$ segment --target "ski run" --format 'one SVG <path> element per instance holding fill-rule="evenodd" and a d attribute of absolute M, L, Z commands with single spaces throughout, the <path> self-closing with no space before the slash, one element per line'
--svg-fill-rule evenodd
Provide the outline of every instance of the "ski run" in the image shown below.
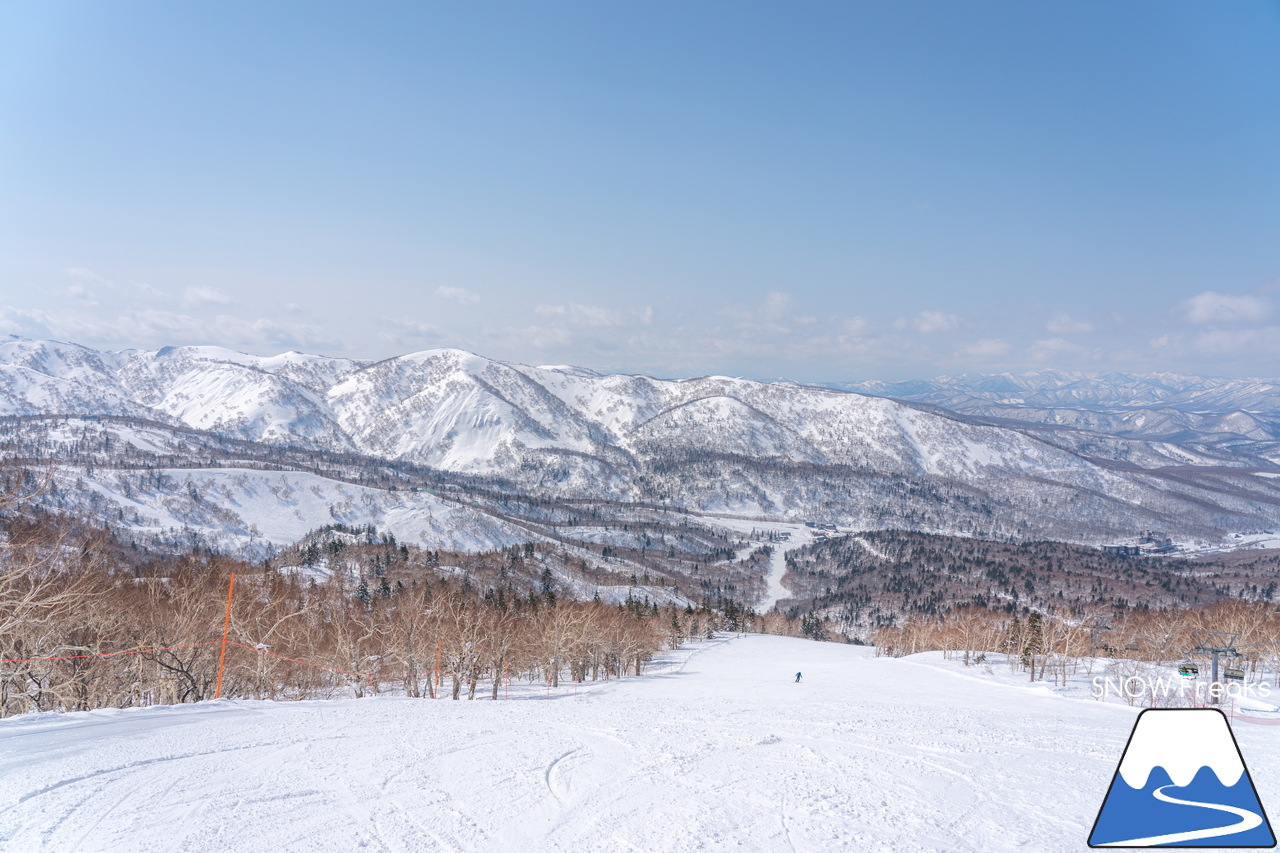
<path fill-rule="evenodd" d="M 871 648 L 750 634 L 695 643 L 655 661 L 643 676 L 548 691 L 543 684 L 512 684 L 507 701 L 435 701 L 392 696 L 306 702 L 220 701 L 185 706 L 20 716 L 0 722 L 0 849 L 14 853 L 112 851 L 985 851 L 1080 851 L 1084 844 L 1139 709 L 1088 698 L 1088 691 L 1023 682 L 1002 665 L 966 667 L 935 652 L 903 659 L 877 658 Z M 1237 723 L 1235 731 L 1264 805 L 1280 803 L 1280 728 Z"/>

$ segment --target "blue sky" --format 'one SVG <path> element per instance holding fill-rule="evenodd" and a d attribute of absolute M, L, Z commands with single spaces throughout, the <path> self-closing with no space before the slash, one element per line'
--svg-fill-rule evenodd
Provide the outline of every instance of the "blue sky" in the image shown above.
<path fill-rule="evenodd" d="M 498 358 L 678 376 L 712 373 L 828 381 L 1055 368 L 1280 376 L 1280 3 L 545 3 L 429 4 L 36 2 L 0 4 L 0 333 L 71 340 L 102 348 L 209 343 L 265 354 L 290 349 L 369 358 L 450 345 Z"/>

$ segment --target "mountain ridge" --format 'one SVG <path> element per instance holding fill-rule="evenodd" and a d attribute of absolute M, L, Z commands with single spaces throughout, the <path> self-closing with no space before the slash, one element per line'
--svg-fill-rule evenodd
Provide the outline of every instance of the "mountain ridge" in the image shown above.
<path fill-rule="evenodd" d="M 1042 407 L 1069 406 L 1105 410 L 1167 407 L 1190 413 L 1275 412 L 1280 409 L 1280 379 L 1209 377 L 1163 372 L 1140 374 L 1047 370 L 1021 373 L 943 375 L 927 380 L 836 382 L 826 386 L 898 399 L 932 403 L 949 408 L 980 403 Z"/>
<path fill-rule="evenodd" d="M 951 411 L 931 403 L 782 381 L 768 383 L 723 376 L 670 379 L 498 361 L 457 349 L 428 350 L 371 362 L 290 352 L 264 358 L 215 347 L 175 347 L 102 353 L 82 345 L 12 338 L 0 342 L 0 417 L 93 415 L 141 418 L 262 445 L 351 455 L 489 479 L 511 493 L 672 505 L 703 512 L 795 520 L 812 519 L 870 528 L 887 526 L 1000 537 L 1042 536 L 1096 542 L 1156 526 L 1204 538 L 1273 528 L 1280 513 L 1280 483 L 1254 474 L 1280 470 L 1266 455 L 1224 444 L 1126 437 L 1059 424 L 1036 424 Z"/>

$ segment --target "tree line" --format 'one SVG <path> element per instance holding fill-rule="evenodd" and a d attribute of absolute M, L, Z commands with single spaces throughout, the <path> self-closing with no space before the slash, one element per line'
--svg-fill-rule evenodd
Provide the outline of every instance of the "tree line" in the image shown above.
<path fill-rule="evenodd" d="M 1221 632 L 1234 635 L 1240 657 L 1227 662 L 1254 676 L 1264 671 L 1280 672 L 1280 615 L 1269 602 L 1228 600 L 1204 605 L 1158 609 L 1138 608 L 1121 611 L 1099 609 L 1064 615 L 1035 611 L 1025 614 L 1012 614 L 979 607 L 961 607 L 937 617 L 910 616 L 902 625 L 877 627 L 872 636 L 878 655 L 901 656 L 934 650 L 956 655 L 967 665 L 986 663 L 986 654 L 1001 653 L 1010 666 L 1028 674 L 1029 680 L 1051 680 L 1065 684 L 1068 677 L 1097 660 L 1107 658 L 1153 667 L 1166 667 L 1202 657 L 1191 654 L 1198 641 L 1196 632 Z"/>
<path fill-rule="evenodd" d="M 22 514 L 20 507 L 45 485 L 20 477 L 0 500 L 0 661 L 0 717 L 22 713 L 196 702 L 214 697 L 221 676 L 221 697 L 277 700 L 363 696 L 389 691 L 420 698 L 499 698 L 503 685 L 522 682 L 549 685 L 640 675 L 659 650 L 725 630 L 814 636 L 815 626 L 774 613 L 761 616 L 725 598 L 677 607 L 630 598 L 618 603 L 574 600 L 548 583 L 518 586 L 508 567 L 528 556 L 523 548 L 488 555 L 497 568 L 458 578 L 406 546 L 380 540 L 365 529 L 355 533 L 347 550 L 366 550 L 355 571 L 320 573 L 255 563 L 201 550 L 178 554 L 142 551 L 115 538 L 110 531 L 67 517 Z M 220 655 L 224 623 L 229 641 L 224 661 Z M 508 583 L 477 584 L 481 577 L 506 578 Z M 229 620 L 226 607 L 235 573 Z"/>

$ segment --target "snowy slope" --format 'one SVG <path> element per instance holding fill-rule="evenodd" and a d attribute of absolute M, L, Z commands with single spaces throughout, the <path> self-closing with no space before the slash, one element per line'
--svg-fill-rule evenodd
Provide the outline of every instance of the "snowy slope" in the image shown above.
<path fill-rule="evenodd" d="M 276 472 L 239 469 L 160 469 L 138 472 L 98 469 L 91 474 L 65 472 L 60 490 L 41 499 L 48 505 L 65 499 L 63 508 L 84 511 L 122 527 L 138 541 L 184 541 L 193 537 L 226 551 L 260 557 L 271 546 L 289 546 L 321 526 L 338 523 L 353 527 L 371 525 L 407 544 L 454 551 L 485 551 L 542 539 L 538 534 L 469 506 L 442 499 L 426 492 L 388 491 L 333 480 L 303 472 Z"/>
<path fill-rule="evenodd" d="M 75 345 L 33 341 L 9 336 L 0 340 L 0 414 L 13 415 L 88 413 L 107 413 L 133 417 L 155 417 L 156 413 L 144 403 L 133 398 L 116 377 L 133 353 L 103 353 Z"/>
<path fill-rule="evenodd" d="M 1043 851 L 1081 851 L 1134 722 L 1136 708 L 1057 697 L 1045 687 L 992 683 L 903 660 L 875 658 L 867 648 L 750 635 L 674 653 L 649 675 L 544 697 L 543 688 L 514 685 L 511 701 L 456 702 L 387 698 L 304 703 L 220 702 L 192 706 L 16 718 L 0 722 L 0 849 L 30 851 L 348 851 L 352 850 L 559 851 Z M 1265 807 L 1280 802 L 1280 746 L 1274 728 L 1237 726 L 1236 733 Z"/>

